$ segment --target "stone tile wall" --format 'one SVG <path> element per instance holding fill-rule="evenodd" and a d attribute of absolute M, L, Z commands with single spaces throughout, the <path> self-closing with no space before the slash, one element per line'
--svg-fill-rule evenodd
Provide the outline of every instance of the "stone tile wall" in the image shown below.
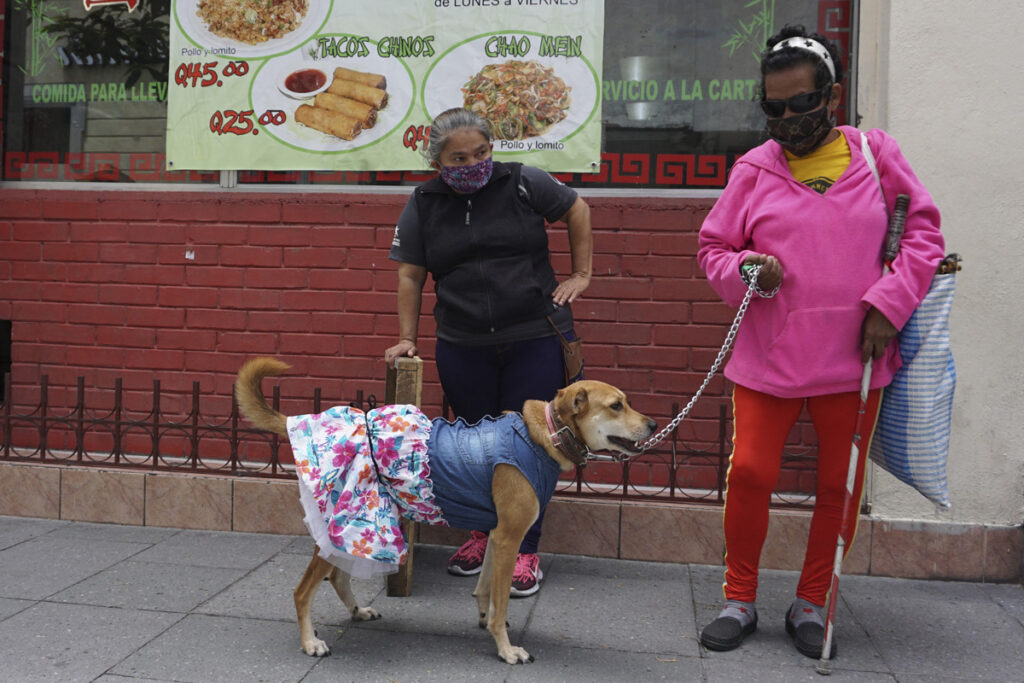
<path fill-rule="evenodd" d="M 141 472 L 9 463 L 0 463 L 0 515 L 7 515 L 148 526 L 304 535 L 303 514 L 293 480 L 257 480 L 160 472 Z M 722 565 L 724 547 L 720 507 L 556 498 L 548 505 L 540 551 L 650 561 Z M 882 520 L 861 516 L 856 537 L 844 566 L 844 573 L 909 578 L 1018 583 L 1022 578 L 1024 533 L 1020 527 Z M 760 564 L 765 569 L 799 570 L 803 555 L 790 549 L 804 546 L 809 531 L 810 513 L 775 510 Z M 455 546 L 466 538 L 466 532 L 456 529 L 420 526 L 418 542 Z"/>

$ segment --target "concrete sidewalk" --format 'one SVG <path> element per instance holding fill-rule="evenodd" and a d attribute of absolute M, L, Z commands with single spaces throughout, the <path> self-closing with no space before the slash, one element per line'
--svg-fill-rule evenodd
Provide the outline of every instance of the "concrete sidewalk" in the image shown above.
<path fill-rule="evenodd" d="M 797 583 L 795 572 L 762 571 L 759 630 L 736 651 L 721 654 L 704 650 L 697 641 L 699 628 L 716 616 L 721 598 L 722 567 L 637 562 L 542 554 L 545 582 L 537 596 L 510 602 L 510 637 L 536 657 L 534 663 L 512 667 L 498 660 L 490 634 L 475 625 L 474 579 L 449 576 L 444 569 L 451 547 L 417 546 L 413 597 L 388 598 L 382 580 L 355 581 L 356 596 L 385 615 L 380 621 L 352 623 L 329 586 L 318 591 L 313 617 L 320 634 L 332 648 L 333 656 L 317 660 L 300 652 L 291 594 L 309 558 L 313 543 L 306 537 L 197 531 L 0 517 L 0 680 L 21 683 L 32 681 L 165 682 L 262 681 L 400 681 L 810 681 L 827 680 L 815 674 L 815 661 L 797 654 L 783 628 L 783 615 Z M 838 653 L 830 680 L 922 682 L 1024 681 L 1024 589 L 1019 585 L 936 582 L 851 576 L 843 580 L 837 628 Z"/>

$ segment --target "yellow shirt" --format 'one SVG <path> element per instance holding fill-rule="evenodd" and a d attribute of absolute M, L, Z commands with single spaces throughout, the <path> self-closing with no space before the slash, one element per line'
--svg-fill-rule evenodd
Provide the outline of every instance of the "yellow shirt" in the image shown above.
<path fill-rule="evenodd" d="M 806 156 L 800 157 L 793 155 L 787 151 L 786 155 L 791 173 L 796 180 L 823 194 L 828 190 L 846 169 L 850 163 L 851 155 L 845 136 L 841 132 L 836 140 L 819 147 Z"/>

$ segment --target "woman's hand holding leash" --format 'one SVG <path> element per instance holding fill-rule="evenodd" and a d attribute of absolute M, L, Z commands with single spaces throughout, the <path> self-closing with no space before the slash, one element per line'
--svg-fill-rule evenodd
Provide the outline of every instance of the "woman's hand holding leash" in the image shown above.
<path fill-rule="evenodd" d="M 770 291 L 776 289 L 781 285 L 783 277 L 783 272 L 781 264 L 775 256 L 764 254 L 759 254 L 748 256 L 744 261 L 743 267 L 760 264 L 762 266 L 757 279 L 757 285 L 760 290 L 765 291 Z"/>
<path fill-rule="evenodd" d="M 762 298 L 773 298 L 779 291 L 782 281 L 782 265 L 776 257 L 765 254 L 758 254 L 747 257 L 740 268 L 741 277 L 748 287 Z"/>

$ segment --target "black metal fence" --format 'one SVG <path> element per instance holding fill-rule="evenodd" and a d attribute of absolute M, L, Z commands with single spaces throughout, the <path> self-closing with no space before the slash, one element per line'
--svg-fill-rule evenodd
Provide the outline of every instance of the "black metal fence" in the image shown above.
<path fill-rule="evenodd" d="M 160 380 L 153 380 L 151 406 L 147 412 L 126 408 L 122 379 L 116 379 L 107 411 L 87 409 L 84 378 L 78 376 L 73 407 L 52 406 L 48 399 L 50 391 L 47 375 L 41 376 L 38 403 L 25 413 L 14 409 L 10 377 L 5 377 L 3 406 L 0 415 L 0 461 L 27 462 L 264 478 L 295 478 L 295 471 L 287 439 L 248 426 L 242 419 L 234 400 L 227 418 L 212 420 L 202 414 L 199 382 L 193 382 L 190 397 L 175 396 L 175 404 L 189 406 L 185 415 L 165 415 Z M 725 402 L 719 401 L 717 442 L 695 446 L 680 439 L 678 426 L 662 443 L 639 457 L 622 462 L 593 461 L 563 476 L 556 493 L 568 497 L 722 504 L 729 460 L 731 427 Z M 782 478 L 773 504 L 778 507 L 804 507 L 810 503 L 814 485 L 814 447 L 803 447 L 784 454 Z M 349 405 L 365 410 L 376 407 L 377 398 L 360 391 Z M 313 413 L 322 412 L 322 391 L 314 387 L 309 403 Z M 275 384 L 268 402 L 280 411 L 280 388 Z M 679 412 L 679 404 L 672 404 L 673 415 Z"/>

